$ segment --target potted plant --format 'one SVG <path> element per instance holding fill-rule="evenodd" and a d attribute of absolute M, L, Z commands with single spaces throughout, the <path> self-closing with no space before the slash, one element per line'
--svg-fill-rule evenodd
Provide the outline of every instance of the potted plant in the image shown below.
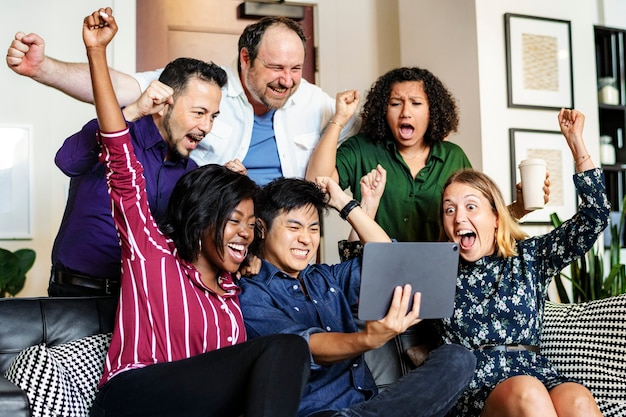
<path fill-rule="evenodd" d="M 36 257 L 35 251 L 31 249 L 20 249 L 14 252 L 0 248 L 0 299 L 9 296 L 15 296 L 24 286 L 26 278 L 26 274 L 33 265 Z"/>
<path fill-rule="evenodd" d="M 570 303 L 569 297 L 561 278 L 569 280 L 572 284 L 572 302 L 577 303 L 615 296 L 626 292 L 626 265 L 621 262 L 622 236 L 626 222 L 626 210 L 622 210 L 618 224 L 610 224 L 610 245 L 608 249 L 608 273 L 605 274 L 605 263 L 602 255 L 593 247 L 582 257 L 570 265 L 570 277 L 562 272 L 554 279 L 561 302 Z M 550 217 L 553 227 L 560 226 L 561 221 L 556 213 L 552 213 Z M 622 203 L 622 207 L 626 207 L 626 195 Z"/>

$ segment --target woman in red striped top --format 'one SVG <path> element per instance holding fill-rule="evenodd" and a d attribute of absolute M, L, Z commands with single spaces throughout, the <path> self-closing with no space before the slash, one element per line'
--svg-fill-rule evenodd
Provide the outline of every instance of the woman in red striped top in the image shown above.
<path fill-rule="evenodd" d="M 106 165 L 106 173 L 114 217 L 122 248 L 122 275 L 120 297 L 115 328 L 98 394 L 91 412 L 92 416 L 130 416 L 135 415 L 166 416 L 295 416 L 301 394 L 309 373 L 309 356 L 307 344 L 300 336 L 278 335 L 247 341 L 238 299 L 240 290 L 232 278 L 245 258 L 254 234 L 254 197 L 258 188 L 249 178 L 217 165 L 209 165 L 196 169 L 180 179 L 172 194 L 165 221 L 159 230 L 151 215 L 146 198 L 142 166 L 135 157 L 129 132 L 115 96 L 108 71 L 105 49 L 118 29 L 110 8 L 98 10 L 85 18 L 83 32 L 91 74 L 102 145 L 101 161 Z M 169 127 L 182 132 L 178 145 L 183 152 L 192 150 L 210 129 L 217 114 L 225 77 L 217 73 L 215 79 L 208 82 L 192 76 L 188 82 L 189 95 L 181 94 L 177 97 L 151 97 L 155 111 L 169 112 L 178 124 Z"/>

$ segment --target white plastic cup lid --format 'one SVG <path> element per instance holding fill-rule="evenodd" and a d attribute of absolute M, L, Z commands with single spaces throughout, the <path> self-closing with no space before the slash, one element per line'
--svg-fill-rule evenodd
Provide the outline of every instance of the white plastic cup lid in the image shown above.
<path fill-rule="evenodd" d="M 522 166 L 537 165 L 541 165 L 545 166 L 547 165 L 545 160 L 537 158 L 533 158 L 529 159 L 526 159 L 521 161 L 519 165 L 520 169 Z"/>

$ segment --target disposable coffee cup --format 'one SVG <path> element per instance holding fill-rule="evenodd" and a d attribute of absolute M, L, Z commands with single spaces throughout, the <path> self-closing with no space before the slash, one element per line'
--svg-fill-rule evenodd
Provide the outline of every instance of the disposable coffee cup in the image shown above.
<path fill-rule="evenodd" d="M 519 166 L 521 178 L 523 201 L 524 199 L 524 208 L 527 210 L 536 210 L 544 207 L 544 191 L 543 189 L 545 181 L 547 166 L 546 162 L 542 159 L 527 159 L 520 162 Z"/>

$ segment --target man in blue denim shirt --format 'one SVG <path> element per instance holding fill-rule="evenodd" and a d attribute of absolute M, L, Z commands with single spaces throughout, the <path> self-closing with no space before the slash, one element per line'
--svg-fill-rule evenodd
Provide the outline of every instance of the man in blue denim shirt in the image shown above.
<path fill-rule="evenodd" d="M 337 265 L 310 264 L 319 247 L 321 214 L 329 206 L 341 210 L 341 215 L 351 223 L 363 241 L 389 241 L 389 237 L 361 208 L 330 179 L 319 179 L 319 187 L 305 180 L 280 178 L 266 185 L 257 199 L 256 214 L 262 224 L 258 251 L 262 261 L 261 271 L 255 276 L 242 279 L 240 301 L 249 338 L 278 333 L 299 334 L 308 341 L 311 352 L 311 374 L 298 412 L 298 416 L 444 416 L 464 389 L 473 375 L 475 360 L 472 353 L 457 345 L 444 345 L 432 351 L 427 361 L 379 394 L 371 373 L 364 360 L 363 353 L 380 346 L 419 321 L 419 294 L 415 294 L 413 310 L 407 312 L 412 292 L 410 286 L 396 288 L 388 315 L 380 320 L 366 322 L 365 331 L 359 331 L 351 313 L 351 306 L 358 302 L 361 260 L 357 258 Z M 330 197 L 327 204 L 325 192 Z"/>

